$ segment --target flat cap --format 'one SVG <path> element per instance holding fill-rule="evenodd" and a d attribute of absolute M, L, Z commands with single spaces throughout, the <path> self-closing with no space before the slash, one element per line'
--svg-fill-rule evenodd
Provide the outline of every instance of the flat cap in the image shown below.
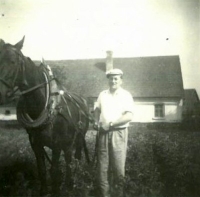
<path fill-rule="evenodd" d="M 123 75 L 123 71 L 119 69 L 112 69 L 108 71 L 107 70 L 106 75 L 107 77 L 111 75 Z"/>

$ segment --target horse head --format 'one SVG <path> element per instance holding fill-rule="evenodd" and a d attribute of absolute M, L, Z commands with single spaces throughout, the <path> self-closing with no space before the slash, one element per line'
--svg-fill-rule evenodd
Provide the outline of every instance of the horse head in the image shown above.
<path fill-rule="evenodd" d="M 10 100 L 10 96 L 14 88 L 19 85 L 19 82 L 22 83 L 22 79 L 19 75 L 20 72 L 23 72 L 23 60 L 21 50 L 23 46 L 24 40 L 24 36 L 17 44 L 13 45 L 6 43 L 1 39 L 0 40 L 0 71 L 1 69 L 0 76 L 0 104 L 2 104 L 6 103 Z"/>

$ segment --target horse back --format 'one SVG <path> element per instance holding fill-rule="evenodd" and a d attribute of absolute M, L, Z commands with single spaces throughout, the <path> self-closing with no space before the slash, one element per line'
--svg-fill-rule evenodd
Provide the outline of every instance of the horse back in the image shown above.
<path fill-rule="evenodd" d="M 89 124 L 89 110 L 88 106 L 87 101 L 86 99 L 74 93 L 70 93 L 70 98 L 69 95 L 64 95 L 64 97 L 61 102 L 61 106 L 62 106 L 61 110 L 61 114 L 65 119 L 68 123 L 70 127 L 74 127 L 84 131 L 85 132 L 87 131 Z M 78 128 L 81 126 L 78 124 L 82 124 L 81 128 Z"/>

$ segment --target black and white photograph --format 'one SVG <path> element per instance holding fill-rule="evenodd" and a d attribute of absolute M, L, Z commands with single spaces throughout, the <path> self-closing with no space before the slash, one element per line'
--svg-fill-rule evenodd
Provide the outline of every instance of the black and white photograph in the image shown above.
<path fill-rule="evenodd" d="M 0 0 L 0 197 L 196 197 L 200 196 L 200 40 L 200 0 L 96 0 Z"/>

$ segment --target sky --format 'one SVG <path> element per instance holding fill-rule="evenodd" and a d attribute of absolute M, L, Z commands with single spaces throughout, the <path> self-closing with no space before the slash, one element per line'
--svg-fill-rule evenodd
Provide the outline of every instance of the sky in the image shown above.
<path fill-rule="evenodd" d="M 184 89 L 195 88 L 200 96 L 200 17 L 200 0 L 100 0 L 97 1 L 91 0 L 0 0 L 0 37 L 6 42 L 13 44 L 17 43 L 25 34 L 25 43 L 22 51 L 24 55 L 28 56 L 34 60 L 39 60 L 43 58 L 47 60 L 105 58 L 107 50 L 113 50 L 113 57 L 135 57 L 152 56 L 179 55 L 183 77 Z"/>

